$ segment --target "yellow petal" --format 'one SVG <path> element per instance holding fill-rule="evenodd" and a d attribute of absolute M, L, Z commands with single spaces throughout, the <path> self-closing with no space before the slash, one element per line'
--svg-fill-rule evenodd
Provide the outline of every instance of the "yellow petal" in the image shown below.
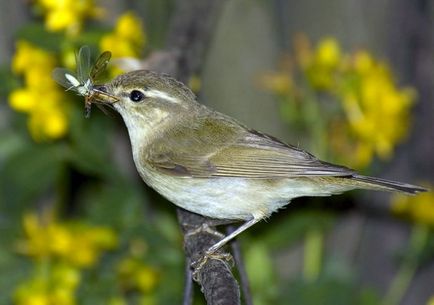
<path fill-rule="evenodd" d="M 340 47 L 336 39 L 330 37 L 323 39 L 319 44 L 316 53 L 316 59 L 317 63 L 323 66 L 331 68 L 336 67 L 340 61 L 341 55 Z"/>
<path fill-rule="evenodd" d="M 35 96 L 34 92 L 30 90 L 26 89 L 18 89 L 13 91 L 12 91 L 10 95 L 9 96 L 9 103 L 10 105 L 14 110 L 24 112 L 28 112 L 32 110 L 35 106 L 37 102 L 37 96 Z"/>
<path fill-rule="evenodd" d="M 78 23 L 78 18 L 74 12 L 75 11 L 60 9 L 55 9 L 57 10 L 50 11 L 47 15 L 45 23 L 46 27 L 49 31 L 58 31 L 63 30 L 74 25 Z"/>

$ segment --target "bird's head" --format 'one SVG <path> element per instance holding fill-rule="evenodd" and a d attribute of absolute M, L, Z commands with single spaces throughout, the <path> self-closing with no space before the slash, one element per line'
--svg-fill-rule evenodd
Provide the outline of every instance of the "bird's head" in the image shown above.
<path fill-rule="evenodd" d="M 189 114 L 197 109 L 196 97 L 190 89 L 180 82 L 169 76 L 145 70 L 137 70 L 120 75 L 107 84 L 94 87 L 99 91 L 105 94 L 98 94 L 95 103 L 112 105 L 122 116 L 129 130 L 133 128 L 150 128 L 169 120 L 175 120 Z"/>

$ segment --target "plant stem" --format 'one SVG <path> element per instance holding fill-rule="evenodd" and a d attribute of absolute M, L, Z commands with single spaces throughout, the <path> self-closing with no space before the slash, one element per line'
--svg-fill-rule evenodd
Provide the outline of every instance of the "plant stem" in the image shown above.
<path fill-rule="evenodd" d="M 413 278 L 416 272 L 418 265 L 418 258 L 421 252 L 425 246 L 428 238 L 429 231 L 427 226 L 418 224 L 413 227 L 412 232 L 410 237 L 409 252 L 409 257 L 403 261 L 386 294 L 383 300 L 382 305 L 396 305 L 400 304 L 405 294 L 408 289 Z"/>
<path fill-rule="evenodd" d="M 312 282 L 317 280 L 321 270 L 322 261 L 323 243 L 323 235 L 321 231 L 317 229 L 311 229 L 306 233 L 305 243 L 304 258 L 303 275 L 306 281 Z"/>

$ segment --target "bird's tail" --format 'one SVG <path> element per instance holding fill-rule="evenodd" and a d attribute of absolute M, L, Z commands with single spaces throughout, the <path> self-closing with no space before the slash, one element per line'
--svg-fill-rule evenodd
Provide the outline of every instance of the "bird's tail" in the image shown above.
<path fill-rule="evenodd" d="M 395 191 L 402 192 L 408 194 L 416 194 L 420 192 L 424 192 L 428 190 L 422 187 L 405 183 L 388 180 L 374 177 L 359 175 L 356 174 L 351 177 L 351 180 L 359 182 L 359 186 L 362 188 L 375 189 L 373 190 Z"/>

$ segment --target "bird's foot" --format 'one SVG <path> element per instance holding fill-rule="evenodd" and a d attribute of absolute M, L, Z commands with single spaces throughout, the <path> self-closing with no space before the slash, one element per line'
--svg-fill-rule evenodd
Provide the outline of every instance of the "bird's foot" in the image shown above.
<path fill-rule="evenodd" d="M 232 254 L 226 253 L 216 253 L 213 251 L 209 251 L 212 249 L 208 249 L 202 257 L 190 264 L 193 270 L 193 274 L 192 275 L 194 280 L 198 282 L 200 281 L 200 272 L 204 266 L 208 263 L 209 260 L 217 260 L 221 261 L 225 263 L 228 262 L 232 268 L 233 264 L 234 266 Z"/>

